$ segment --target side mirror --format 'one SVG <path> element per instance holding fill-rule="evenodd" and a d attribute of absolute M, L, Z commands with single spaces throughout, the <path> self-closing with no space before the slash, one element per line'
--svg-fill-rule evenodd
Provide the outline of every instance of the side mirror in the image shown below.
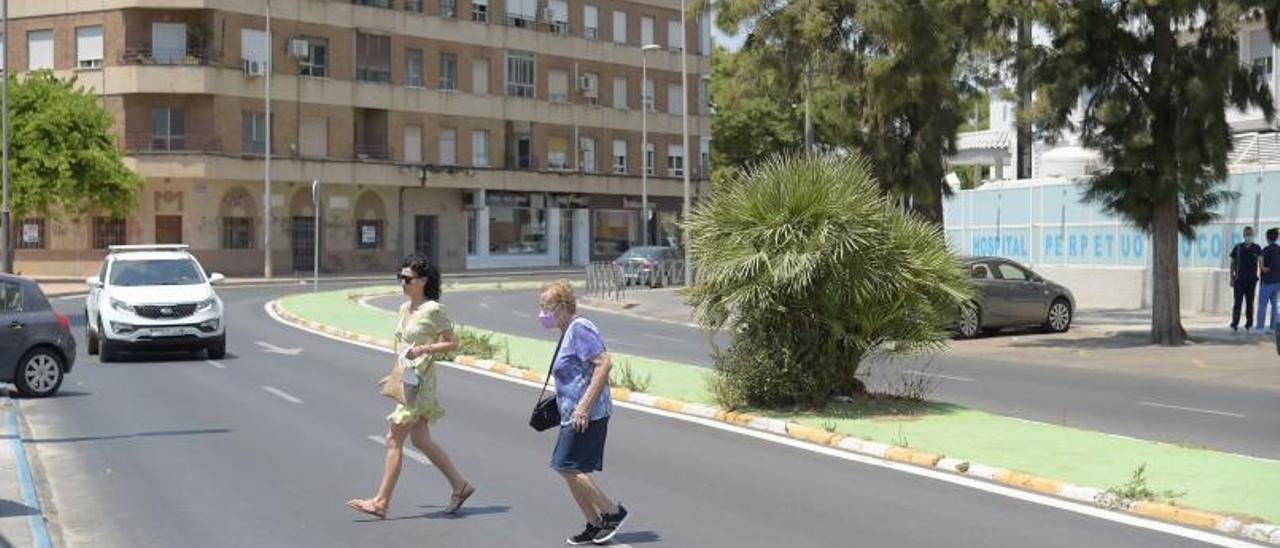
<path fill-rule="evenodd" d="M 225 277 L 223 274 L 214 272 L 216 273 L 212 273 L 209 279 L 209 283 L 212 285 L 222 285 L 225 281 Z"/>
<path fill-rule="evenodd" d="M 103 283 L 99 278 L 95 276 L 96 277 L 90 277 L 86 279 L 86 283 L 90 288 L 95 290 L 103 288 Z"/>

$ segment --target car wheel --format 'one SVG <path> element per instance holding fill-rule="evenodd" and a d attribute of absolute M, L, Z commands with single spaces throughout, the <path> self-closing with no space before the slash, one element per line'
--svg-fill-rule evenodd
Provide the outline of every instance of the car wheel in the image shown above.
<path fill-rule="evenodd" d="M 1072 312 L 1070 307 L 1066 300 L 1062 299 L 1056 299 L 1050 306 L 1044 326 L 1046 330 L 1056 333 L 1066 332 L 1070 327 L 1072 319 Z"/>
<path fill-rule="evenodd" d="M 957 334 L 962 338 L 972 338 L 977 336 L 982 332 L 980 311 L 976 305 L 971 306 L 966 306 L 961 309 L 959 323 L 957 327 Z"/>
<path fill-rule="evenodd" d="M 55 352 L 46 348 L 38 348 L 30 351 L 20 360 L 20 366 L 15 374 L 14 382 L 20 394 L 25 397 L 47 397 L 56 394 L 63 381 L 63 359 Z"/>
<path fill-rule="evenodd" d="M 226 341 L 224 336 L 207 347 L 207 355 L 209 359 L 217 360 L 225 358 L 226 350 Z"/>
<path fill-rule="evenodd" d="M 85 332 L 86 340 L 86 350 L 88 355 L 99 355 L 99 340 L 91 328 L 86 326 Z"/>
<path fill-rule="evenodd" d="M 119 352 L 115 344 L 104 338 L 98 340 L 99 352 L 99 363 L 108 363 L 117 361 L 119 358 Z"/>

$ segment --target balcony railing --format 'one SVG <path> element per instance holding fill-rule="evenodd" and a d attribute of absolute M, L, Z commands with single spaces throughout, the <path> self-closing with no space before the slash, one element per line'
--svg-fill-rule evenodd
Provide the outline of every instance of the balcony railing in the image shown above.
<path fill-rule="evenodd" d="M 148 44 L 126 47 L 121 60 L 123 64 L 129 65 L 204 66 L 217 64 L 219 60 L 217 52 L 211 48 L 194 48 L 188 47 L 185 51 L 178 49 L 161 48 L 157 49 Z"/>
<path fill-rule="evenodd" d="M 131 153 L 175 153 L 198 152 L 223 152 L 223 144 L 221 138 L 211 134 L 197 134 L 188 133 L 176 135 L 127 134 L 125 140 L 125 151 Z"/>

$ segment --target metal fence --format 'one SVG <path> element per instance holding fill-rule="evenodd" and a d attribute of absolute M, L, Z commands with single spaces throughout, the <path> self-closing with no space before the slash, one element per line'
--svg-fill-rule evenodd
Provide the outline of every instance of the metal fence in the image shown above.
<path fill-rule="evenodd" d="M 594 299 L 618 301 L 625 301 L 629 292 L 651 288 L 678 286 L 684 285 L 685 273 L 685 263 L 681 261 L 663 261 L 652 265 L 647 268 L 639 264 L 616 264 L 612 262 L 592 262 L 586 266 L 586 296 Z"/>

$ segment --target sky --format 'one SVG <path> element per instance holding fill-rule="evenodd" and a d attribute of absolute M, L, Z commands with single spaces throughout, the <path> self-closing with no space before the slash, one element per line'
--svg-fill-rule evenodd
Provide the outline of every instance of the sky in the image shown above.
<path fill-rule="evenodd" d="M 713 24 L 712 27 L 712 35 L 714 43 L 731 51 L 735 51 L 740 48 L 744 41 L 746 36 L 745 32 L 741 32 L 736 35 L 729 35 L 724 33 Z"/>

